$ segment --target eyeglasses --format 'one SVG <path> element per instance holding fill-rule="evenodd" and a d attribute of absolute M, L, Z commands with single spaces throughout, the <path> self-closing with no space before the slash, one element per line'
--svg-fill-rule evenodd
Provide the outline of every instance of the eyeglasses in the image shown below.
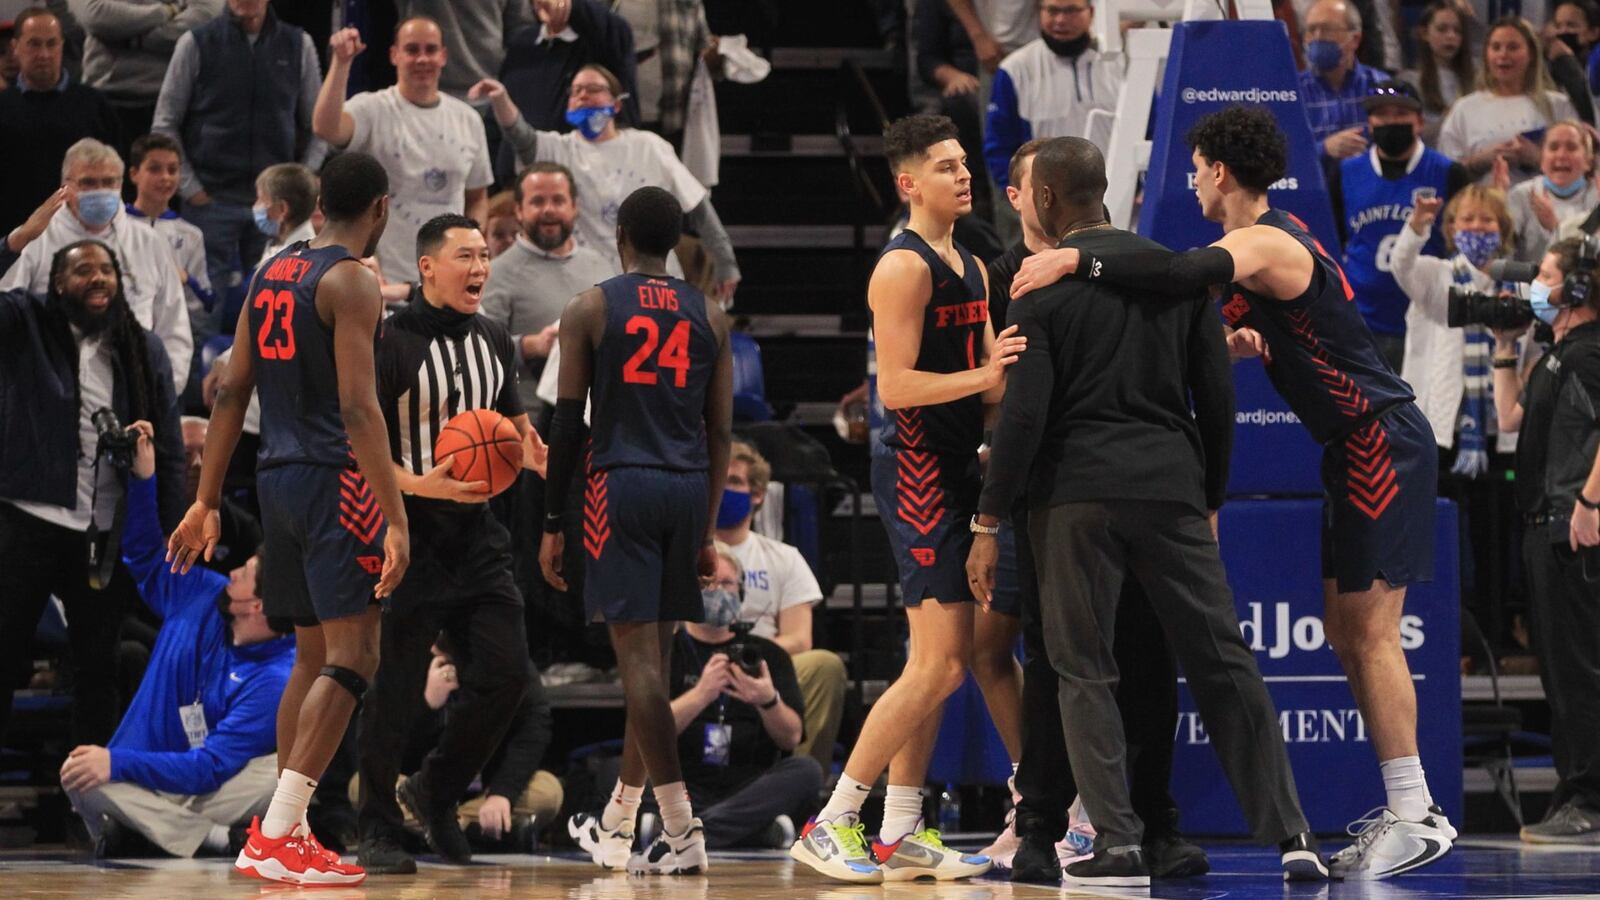
<path fill-rule="evenodd" d="M 1324 37 L 1335 38 L 1342 37 L 1351 32 L 1347 26 L 1339 24 L 1315 24 L 1304 27 L 1304 33 L 1313 39 Z"/>
<path fill-rule="evenodd" d="M 721 580 L 715 580 L 711 582 L 711 587 L 724 589 L 733 592 L 737 594 L 740 584 L 737 580 L 725 579 Z"/>

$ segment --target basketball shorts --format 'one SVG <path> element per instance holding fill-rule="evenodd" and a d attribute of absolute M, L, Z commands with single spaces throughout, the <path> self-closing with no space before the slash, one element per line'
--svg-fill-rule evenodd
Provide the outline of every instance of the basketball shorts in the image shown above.
<path fill-rule="evenodd" d="M 970 524 L 981 488 L 975 454 L 957 455 L 879 447 L 871 460 L 871 484 L 879 517 L 883 522 L 898 573 L 903 603 L 908 607 L 918 606 L 924 599 L 933 598 L 941 603 L 966 602 L 973 600 L 965 569 L 972 538 Z"/>
<path fill-rule="evenodd" d="M 634 622 L 703 621 L 704 609 L 698 572 L 698 556 L 707 536 L 709 483 L 706 472 L 680 472 L 651 468 L 627 466 L 590 472 L 585 486 L 583 507 L 584 593 L 586 614 L 592 620 L 614 623 Z"/>
<path fill-rule="evenodd" d="M 375 496 L 363 475 L 351 468 L 306 464 L 288 464 L 262 469 L 257 476 L 263 531 L 261 580 L 264 611 L 269 617 L 287 618 L 302 626 L 363 613 L 369 605 L 380 602 L 373 593 L 383 566 L 386 523 Z"/>
<path fill-rule="evenodd" d="M 1340 593 L 1365 591 L 1380 579 L 1395 587 L 1432 580 L 1434 519 L 1438 461 L 1432 428 L 1415 403 L 1406 402 L 1387 411 L 1367 425 L 1325 447 L 1321 467 L 1324 496 L 1322 542 L 1322 577 L 1335 580 Z"/>

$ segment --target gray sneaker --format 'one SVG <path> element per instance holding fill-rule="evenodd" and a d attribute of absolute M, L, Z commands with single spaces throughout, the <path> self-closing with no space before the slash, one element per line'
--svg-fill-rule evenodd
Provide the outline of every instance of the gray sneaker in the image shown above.
<path fill-rule="evenodd" d="M 1568 803 L 1548 816 L 1544 822 L 1525 826 L 1521 829 L 1520 836 L 1523 842 L 1538 844 L 1581 844 L 1585 845 L 1600 844 L 1600 815 L 1581 808 L 1574 803 Z"/>

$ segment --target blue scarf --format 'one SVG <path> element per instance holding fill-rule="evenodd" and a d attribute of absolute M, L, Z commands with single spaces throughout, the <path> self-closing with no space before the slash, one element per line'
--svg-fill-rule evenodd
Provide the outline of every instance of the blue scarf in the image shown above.
<path fill-rule="evenodd" d="M 1476 480 L 1489 472 L 1488 440 L 1490 411 L 1488 401 L 1490 385 L 1493 338 L 1488 328 L 1480 325 L 1471 325 L 1464 328 L 1465 346 L 1463 358 L 1464 386 L 1456 434 L 1457 454 L 1450 473 L 1459 476 Z M 1454 284 L 1469 285 L 1473 282 L 1472 265 L 1459 254 L 1454 261 L 1452 272 Z"/>

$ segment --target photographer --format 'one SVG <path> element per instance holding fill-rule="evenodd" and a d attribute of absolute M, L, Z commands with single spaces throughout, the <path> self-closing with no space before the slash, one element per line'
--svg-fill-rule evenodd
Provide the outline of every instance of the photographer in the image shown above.
<path fill-rule="evenodd" d="M 789 755 L 802 739 L 803 699 L 788 653 L 772 641 L 734 630 L 743 598 L 744 572 L 727 546 L 718 543 L 718 564 L 711 586 L 704 590 L 705 622 L 685 624 L 672 657 L 671 704 L 679 736 L 679 752 L 688 791 L 705 829 L 707 848 L 718 849 L 753 843 L 785 848 L 794 840 L 793 823 L 807 804 L 813 804 L 824 779 L 821 767 L 811 756 Z"/>
<path fill-rule="evenodd" d="M 12 689 L 25 685 L 32 672 L 29 644 L 50 594 L 60 598 L 66 610 L 74 678 L 73 743 L 104 745 L 117 726 L 116 651 L 119 622 L 133 586 L 118 558 L 118 522 L 134 438 L 119 424 L 142 420 L 153 422 L 162 527 L 174 526 L 183 512 L 184 456 L 170 364 L 161 341 L 140 326 L 124 297 L 122 273 L 111 250 L 97 240 L 69 243 L 53 256 L 44 297 L 17 290 L 0 293 L 0 649 L 0 740 L 10 713 Z"/>
<path fill-rule="evenodd" d="M 1523 555 L 1528 582 L 1532 645 L 1540 664 L 1540 676 L 1551 710 L 1552 749 L 1558 780 L 1543 822 L 1522 828 L 1524 842 L 1590 844 L 1600 840 L 1600 659 L 1600 515 L 1600 461 L 1600 295 L 1595 276 L 1596 247 L 1591 239 L 1558 241 L 1544 257 L 1529 293 L 1533 315 L 1554 330 L 1554 346 L 1534 364 L 1519 374 L 1515 339 L 1527 326 L 1497 331 L 1493 364 L 1497 406 L 1503 426 L 1521 430 L 1516 459 L 1516 495 L 1525 523 Z"/>

